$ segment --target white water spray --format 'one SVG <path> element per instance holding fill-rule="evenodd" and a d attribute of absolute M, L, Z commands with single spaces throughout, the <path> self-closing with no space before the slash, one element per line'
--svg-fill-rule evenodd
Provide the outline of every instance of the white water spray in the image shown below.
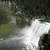
<path fill-rule="evenodd" d="M 26 27 L 20 31 L 22 32 L 20 33 L 24 33 L 23 40 L 24 38 L 23 42 L 28 46 L 26 48 L 29 50 L 29 49 L 36 50 L 37 50 L 38 46 L 38 42 L 41 35 L 44 34 L 48 33 L 48 32 L 50 28 L 50 23 L 46 22 L 41 23 L 39 20 L 40 19 L 35 19 L 37 20 L 33 21 L 30 27 Z"/>
<path fill-rule="evenodd" d="M 30 50 L 28 49 L 37 50 L 38 46 L 38 42 L 41 35 L 44 34 L 48 33 L 48 32 L 50 28 L 50 23 L 46 22 L 43 22 L 43 23 L 39 21 L 39 19 L 34 20 L 36 21 L 32 21 L 31 26 L 27 26 L 19 31 L 20 35 L 23 34 L 23 36 L 19 37 L 18 36 L 8 39 L 4 41 L 6 45 L 12 46 L 13 44 L 14 43 L 15 43 L 15 47 L 18 40 L 19 40 L 23 41 L 21 42 L 25 44 L 27 49 Z M 14 41 L 16 40 L 16 44 Z M 19 43 L 20 47 L 22 46 L 20 45 Z M 13 43 L 12 42 L 13 40 Z"/>

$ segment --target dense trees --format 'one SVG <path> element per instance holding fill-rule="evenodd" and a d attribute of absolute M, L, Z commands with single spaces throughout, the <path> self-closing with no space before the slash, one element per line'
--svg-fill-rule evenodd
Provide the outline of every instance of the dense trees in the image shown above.
<path fill-rule="evenodd" d="M 14 11 L 11 10 L 11 3 L 9 3 L 9 1 L 6 2 L 2 0 L 1 2 L 0 0 L 0 24 L 4 23 L 8 23 L 12 15 L 14 15 Z"/>
<path fill-rule="evenodd" d="M 0 24 L 3 23 L 7 22 L 8 20 L 7 16 L 9 15 L 9 9 L 6 7 L 5 9 L 4 6 L 1 2 L 0 4 Z M 6 20 L 7 20 L 7 21 L 6 22 Z"/>
<path fill-rule="evenodd" d="M 32 15 L 32 16 L 40 16 L 40 15 L 45 15 L 45 16 L 48 15 L 48 0 L 9 0 L 12 3 L 12 5 L 14 5 L 14 6 L 12 6 L 12 9 L 13 9 L 13 7 L 15 7 L 16 8 L 16 6 L 18 6 L 18 8 L 21 8 L 22 11 L 22 13 L 24 12 L 26 16 L 29 16 Z M 2 0 L 2 1 L 8 1 L 8 0 Z M 16 10 L 14 9 L 16 13 L 17 9 Z M 15 2 L 13 3 L 13 2 Z M 14 4 L 15 3 L 15 5 Z"/>
<path fill-rule="evenodd" d="M 49 6 L 48 1 L 50 0 L 9 0 L 11 3 L 12 6 L 13 4 L 12 8 L 13 10 L 13 6 L 14 7 L 16 8 L 17 5 L 19 9 L 20 7 L 22 11 L 23 9 L 23 11 L 22 14 L 24 11 L 25 15 L 30 16 L 30 15 L 35 16 L 46 15 L 44 16 L 48 15 L 48 4 Z M 9 1 L 7 0 L 3 0 L 1 1 L 6 1 L 4 2 Z M 17 11 L 17 10 L 18 9 L 14 10 Z M 15 5 L 14 5 L 14 4 L 15 2 Z"/>
<path fill-rule="evenodd" d="M 29 22 L 32 18 L 47 18 L 45 19 L 50 18 L 49 16 L 50 12 L 49 14 L 48 4 L 48 0 L 16 0 L 16 6 L 17 4 L 18 8 L 21 8 L 21 13 L 23 13 L 18 15 L 22 16 L 20 17 L 24 19 L 28 18 Z M 23 14 L 24 14 L 24 15 L 23 16 Z"/>
<path fill-rule="evenodd" d="M 21 20 L 21 23 L 23 20 L 23 18 L 25 23 L 27 23 L 27 22 L 29 23 L 31 19 L 34 17 L 34 18 L 48 18 L 48 17 L 50 18 L 49 16 L 50 15 L 50 8 L 49 7 L 50 6 L 48 3 L 49 0 L 1 0 L 1 1 L 4 1 L 8 3 L 8 1 L 11 3 L 10 9 L 13 13 L 12 14 L 14 16 L 15 14 L 16 18 L 18 18 L 18 17 L 21 18 L 22 20 Z M 28 20 L 26 20 L 26 17 Z M 19 20 L 20 21 L 20 20 Z M 29 22 L 28 21 L 29 21 Z"/>
<path fill-rule="evenodd" d="M 40 15 L 46 15 L 44 16 L 48 15 L 47 11 L 48 11 L 47 7 L 48 9 L 47 5 L 48 7 L 47 3 L 48 5 L 48 0 L 28 0 L 30 1 L 26 0 L 16 0 L 18 6 L 19 5 L 21 8 L 22 6 L 25 10 L 25 11 L 29 11 L 29 13 L 33 16 Z M 27 13 L 28 13 L 28 12 L 27 12 Z"/>

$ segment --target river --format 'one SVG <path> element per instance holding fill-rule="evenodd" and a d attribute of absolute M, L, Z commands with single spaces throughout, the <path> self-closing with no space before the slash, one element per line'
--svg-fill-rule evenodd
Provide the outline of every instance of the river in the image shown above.
<path fill-rule="evenodd" d="M 46 34 L 49 32 L 50 28 L 50 23 L 46 22 L 42 22 L 38 20 L 40 19 L 35 19 L 37 20 L 33 20 L 32 19 L 31 24 L 30 26 L 25 26 L 24 28 L 20 29 L 16 29 L 15 28 L 14 33 L 10 36 L 11 37 L 5 40 L 0 41 L 0 48 L 8 48 L 10 50 L 9 48 L 14 48 L 11 50 L 23 50 L 27 49 L 28 50 L 32 49 L 33 50 L 38 50 L 38 42 L 41 35 Z M 25 48 L 25 49 L 24 49 L 24 48 Z"/>

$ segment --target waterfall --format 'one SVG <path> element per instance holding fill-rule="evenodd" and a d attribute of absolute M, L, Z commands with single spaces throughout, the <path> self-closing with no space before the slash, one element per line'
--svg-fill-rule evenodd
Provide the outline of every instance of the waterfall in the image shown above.
<path fill-rule="evenodd" d="M 38 43 L 40 36 L 49 32 L 50 27 L 50 23 L 46 22 L 42 22 L 38 20 L 40 19 L 35 19 L 37 20 L 32 21 L 30 26 L 27 26 L 18 31 L 20 35 L 22 34 L 24 36 L 19 37 L 17 36 L 7 39 L 2 42 L 0 42 L 1 45 L 3 45 L 1 46 L 5 45 L 9 47 L 14 46 L 18 47 L 19 45 L 21 47 L 22 44 L 22 48 L 25 44 L 26 49 L 30 50 L 28 49 L 37 50 L 38 50 Z M 16 31 L 17 33 L 17 30 Z M 18 44 L 18 45 L 17 46 L 17 44 Z M 1 43 L 2 43 L 2 44 L 1 44 Z M 4 44 L 3 44 L 3 43 L 4 43 Z"/>
<path fill-rule="evenodd" d="M 41 35 L 48 33 L 50 28 L 50 23 L 46 22 L 40 22 L 39 19 L 34 20 L 36 21 L 32 21 L 32 23 L 30 27 L 26 27 L 20 31 L 23 33 L 24 33 L 23 39 L 25 40 L 23 42 L 28 46 L 26 47 L 28 50 L 31 49 L 32 47 L 33 50 L 37 50 L 38 46 L 38 42 Z M 29 48 L 30 49 L 28 49 L 28 48 Z"/>

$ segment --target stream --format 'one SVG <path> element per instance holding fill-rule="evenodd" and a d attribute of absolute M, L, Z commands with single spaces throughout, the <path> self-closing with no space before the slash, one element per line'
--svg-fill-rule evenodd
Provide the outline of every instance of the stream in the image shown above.
<path fill-rule="evenodd" d="M 44 35 L 42 34 L 47 34 L 49 32 L 50 28 L 50 23 L 46 22 L 42 22 L 38 20 L 40 19 L 35 19 L 37 20 L 33 20 L 32 19 L 31 24 L 30 26 L 25 26 L 25 27 L 21 29 L 16 29 L 12 31 L 14 32 L 9 35 L 10 38 L 9 38 L 5 40 L 0 41 L 0 48 L 8 48 L 10 50 L 9 48 L 14 48 L 11 50 L 25 50 L 25 49 L 29 50 L 33 49 L 31 50 L 38 50 L 38 43 L 40 36 Z"/>

